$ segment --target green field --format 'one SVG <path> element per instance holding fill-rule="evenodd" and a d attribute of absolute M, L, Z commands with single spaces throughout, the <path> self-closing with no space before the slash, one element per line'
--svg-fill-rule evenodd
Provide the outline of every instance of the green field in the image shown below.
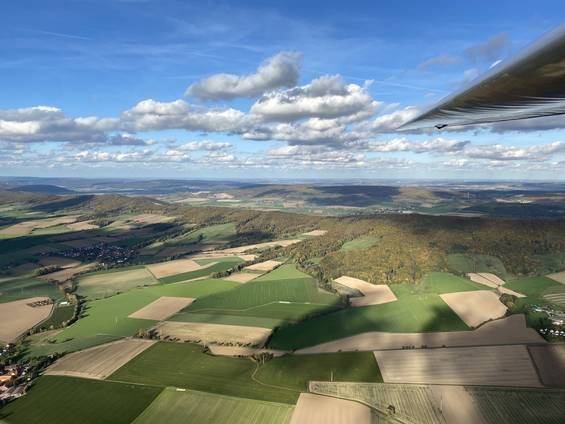
<path fill-rule="evenodd" d="M 254 282 L 263 281 L 279 281 L 284 280 L 307 279 L 311 279 L 310 276 L 298 270 L 294 264 L 283 264 L 277 268 L 261 276 L 254 280 Z"/>
<path fill-rule="evenodd" d="M 68 321 L 73 317 L 74 313 L 75 305 L 65 305 L 63 306 L 56 306 L 48 319 L 39 324 L 36 328 L 39 329 L 49 330 L 51 327 L 58 328 L 62 326 L 64 322 Z"/>
<path fill-rule="evenodd" d="M 359 237 L 343 244 L 341 248 L 342 251 L 347 251 L 361 249 L 366 249 L 371 247 L 375 245 L 378 241 L 376 237 L 369 235 L 365 235 L 360 237 Z"/>
<path fill-rule="evenodd" d="M 261 382 L 278 386 L 290 388 L 300 391 L 307 391 L 309 381 L 322 381 L 326 380 L 341 381 L 374 382 L 383 382 L 376 360 L 372 352 L 342 352 L 336 353 L 309 355 L 287 355 L 272 359 L 260 367 L 255 376 Z"/>
<path fill-rule="evenodd" d="M 80 278 L 78 284 L 77 294 L 88 297 L 90 299 L 98 299 L 111 296 L 120 292 L 124 292 L 137 287 L 146 286 L 157 284 L 157 281 L 150 272 L 143 267 L 129 267 L 125 270 L 119 268 L 100 272 L 90 273 Z"/>
<path fill-rule="evenodd" d="M 256 400 L 236 398 L 232 397 L 194 391 L 190 390 L 183 392 L 173 388 L 166 388 L 153 402 L 134 422 L 134 424 L 151 424 L 155 423 L 182 424 L 187 423 L 210 424 L 261 424 L 265 423 L 284 424 L 290 421 L 294 408 L 290 405 Z"/>
<path fill-rule="evenodd" d="M 19 279 L 0 282 L 0 303 L 8 302 L 32 297 L 45 296 L 55 299 L 63 298 L 63 295 L 56 285 L 42 280 L 26 278 L 27 279 Z"/>
<path fill-rule="evenodd" d="M 531 300 L 535 300 L 542 301 L 542 297 L 545 292 L 550 289 L 558 289 L 564 287 L 563 285 L 547 277 L 540 276 L 538 277 L 528 277 L 506 282 L 505 287 L 526 295 Z"/>
<path fill-rule="evenodd" d="M 121 338 L 117 336 L 101 335 L 85 336 L 58 343 L 53 342 L 56 338 L 51 331 L 43 333 L 38 333 L 26 338 L 26 349 L 24 355 L 26 358 L 46 356 L 58 353 L 68 353 L 111 342 Z"/>
<path fill-rule="evenodd" d="M 12 424 L 122 424 L 131 423 L 158 395 L 162 389 L 154 387 L 65 377 L 43 376 L 36 382 L 28 394 L 0 409 L 0 418 L 6 422 Z"/>
<path fill-rule="evenodd" d="M 170 239 L 165 242 L 164 246 L 169 246 L 198 243 L 210 243 L 216 241 L 226 241 L 232 239 L 236 234 L 236 228 L 234 223 L 226 223 L 224 224 L 218 224 L 209 226 L 196 230 L 184 235 Z"/>
<path fill-rule="evenodd" d="M 269 342 L 269 347 L 286 350 L 298 349 L 353 335 L 371 331 L 400 332 L 422 332 L 466 330 L 470 329 L 465 324 L 437 294 L 407 294 L 405 285 L 390 285 L 399 299 L 396 301 L 380 305 L 361 307 L 351 307 L 277 329 Z"/>
<path fill-rule="evenodd" d="M 433 272 L 425 275 L 425 276 L 421 283 L 415 287 L 421 288 L 425 292 L 440 294 L 469 291 L 486 289 L 486 287 L 477 283 L 472 282 L 471 280 L 448 273 L 442 272 Z"/>
<path fill-rule="evenodd" d="M 382 380 L 376 361 L 371 353 L 361 352 L 297 356 L 285 356 L 273 359 L 260 366 L 247 358 L 235 358 L 215 356 L 203 352 L 201 346 L 185 343 L 159 342 L 136 357 L 109 377 L 110 380 L 164 386 L 172 386 L 232 396 L 284 403 L 295 403 L 301 391 L 306 391 L 308 380 L 329 380 L 333 375 L 334 380 L 378 382 Z"/>
<path fill-rule="evenodd" d="M 503 279 L 507 279 L 507 273 L 504 264 L 497 258 L 493 256 L 477 254 L 451 254 L 447 256 L 447 261 L 450 268 L 454 271 L 461 274 L 484 272 L 492 273 Z"/>
<path fill-rule="evenodd" d="M 143 352 L 114 373 L 107 379 L 112 380 L 153 385 L 178 387 L 233 396 L 276 402 L 294 404 L 299 396 L 297 391 L 264 386 L 252 380 L 252 375 L 257 365 L 249 359 L 222 357 L 203 353 L 201 346 L 185 343 L 159 342 Z"/>
<path fill-rule="evenodd" d="M 332 294 L 320 291 L 312 278 L 300 272 L 292 265 L 284 265 L 271 272 L 260 277 L 248 283 L 240 285 L 232 290 L 201 298 L 187 309 L 191 311 L 208 310 L 222 310 L 226 311 L 235 310 L 242 310 L 281 301 L 295 303 L 312 303 L 326 305 L 336 304 L 340 298 Z"/>
<path fill-rule="evenodd" d="M 159 281 L 164 284 L 176 283 L 177 282 L 185 281 L 210 275 L 217 272 L 222 272 L 232 268 L 242 262 L 244 261 L 237 257 L 233 257 L 228 260 L 221 261 L 215 264 L 208 267 L 202 269 L 184 273 L 174 275 L 167 277 L 161 278 Z"/>

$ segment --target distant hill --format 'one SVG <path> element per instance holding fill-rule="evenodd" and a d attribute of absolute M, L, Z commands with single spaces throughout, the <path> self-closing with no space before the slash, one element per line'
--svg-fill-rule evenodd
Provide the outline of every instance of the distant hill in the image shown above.
<path fill-rule="evenodd" d="M 50 194 L 59 195 L 65 195 L 77 193 L 75 191 L 62 187 L 53 185 L 41 184 L 33 184 L 31 185 L 26 185 L 14 187 L 9 189 L 9 191 L 17 192 L 38 193 Z"/>

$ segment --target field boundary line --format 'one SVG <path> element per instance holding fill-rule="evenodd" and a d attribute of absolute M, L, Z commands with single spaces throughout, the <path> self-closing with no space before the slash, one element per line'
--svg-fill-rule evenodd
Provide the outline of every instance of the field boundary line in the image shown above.
<path fill-rule="evenodd" d="M 334 306 L 332 305 L 325 304 L 310 302 L 293 302 L 283 303 L 287 301 L 271 301 L 263 304 L 242 309 L 225 309 L 211 308 L 207 308 L 197 309 L 191 313 L 196 313 L 204 311 L 216 311 L 227 312 L 232 311 L 241 312 L 245 312 L 273 304 L 280 304 L 301 305 L 305 305 L 328 306 Z"/>
<path fill-rule="evenodd" d="M 298 390 L 283 386 L 272 385 L 270 384 L 264 383 L 257 379 L 256 376 L 257 371 L 259 371 L 260 365 L 257 363 L 254 371 L 251 376 L 251 379 L 255 382 L 263 386 L 268 387 L 279 389 L 282 389 L 290 391 L 297 393 L 300 393 L 300 390 Z"/>

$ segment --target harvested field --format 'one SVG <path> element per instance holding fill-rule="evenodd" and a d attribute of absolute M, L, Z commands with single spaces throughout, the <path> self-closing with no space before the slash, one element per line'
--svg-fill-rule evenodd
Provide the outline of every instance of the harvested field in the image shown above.
<path fill-rule="evenodd" d="M 179 311 L 191 304 L 196 299 L 187 297 L 175 297 L 163 296 L 128 316 L 130 318 L 146 319 L 159 321 L 164 320 Z"/>
<path fill-rule="evenodd" d="M 304 236 L 321 236 L 326 234 L 327 232 L 327 230 L 315 230 L 301 234 Z"/>
<path fill-rule="evenodd" d="M 45 375 L 57 375 L 96 379 L 104 379 L 138 355 L 154 344 L 157 341 L 140 339 L 126 339 L 87 349 L 67 355 L 57 361 L 47 369 Z"/>
<path fill-rule="evenodd" d="M 498 295 L 492 292 L 480 290 L 477 291 L 442 294 L 441 297 L 460 318 L 470 327 L 476 327 L 487 321 L 499 318 L 505 315 L 507 310 L 506 306 L 499 301 Z"/>
<path fill-rule="evenodd" d="M 562 271 L 562 272 L 550 274 L 545 277 L 547 277 L 553 280 L 565 285 L 565 271 Z"/>
<path fill-rule="evenodd" d="M 45 267 L 50 266 L 59 266 L 63 268 L 69 268 L 79 266 L 81 262 L 70 258 L 55 256 L 46 256 L 48 257 L 43 257 L 39 260 L 39 264 Z"/>
<path fill-rule="evenodd" d="M 551 294 L 547 294 L 542 297 L 546 300 L 550 302 L 561 306 L 565 306 L 565 293 L 555 293 Z"/>
<path fill-rule="evenodd" d="M 249 273 L 245 273 L 241 272 L 239 273 L 234 273 L 224 278 L 223 279 L 227 281 L 231 281 L 241 283 L 246 283 L 258 277 L 259 275 L 260 274 Z"/>
<path fill-rule="evenodd" d="M 64 216 L 62 217 L 50 218 L 38 220 L 34 220 L 26 221 L 16 224 L 0 230 L 0 235 L 25 235 L 29 234 L 34 231 L 32 230 L 48 228 L 54 226 L 73 223 L 77 220 L 77 216 Z"/>
<path fill-rule="evenodd" d="M 394 405 L 396 410 L 395 415 L 401 422 L 434 424 L 493 424 L 505 423 L 528 424 L 537 423 L 542 424 L 558 424 L 562 422 L 565 392 L 557 390 L 514 388 L 503 388 L 468 386 L 438 386 L 403 384 L 382 384 L 329 382 L 311 381 L 310 391 L 321 394 L 359 401 L 367 404 L 379 411 L 386 413 L 387 405 Z"/>
<path fill-rule="evenodd" d="M 70 229 L 76 231 L 83 231 L 87 230 L 96 229 L 100 227 L 96 224 L 92 224 L 92 221 L 80 221 L 82 222 L 77 222 L 65 225 Z"/>
<path fill-rule="evenodd" d="M 363 294 L 363 297 L 355 297 L 350 299 L 351 305 L 356 307 L 361 306 L 376 305 L 396 301 L 397 298 L 388 285 L 382 284 L 378 285 L 369 283 L 365 281 L 347 276 L 343 276 L 334 280 L 339 284 L 357 290 Z"/>
<path fill-rule="evenodd" d="M 341 424 L 345 423 L 368 424 L 372 424 L 372 413 L 369 407 L 357 402 L 309 393 L 301 393 L 291 420 L 291 424 Z"/>
<path fill-rule="evenodd" d="M 551 345 L 549 344 L 544 346 L 529 346 L 528 348 L 533 359 L 543 384 L 548 387 L 565 388 L 565 345 L 561 344 L 557 345 Z"/>
<path fill-rule="evenodd" d="M 497 288 L 497 287 L 505 284 L 505 281 L 504 281 L 495 275 L 491 273 L 470 273 L 466 275 L 473 281 L 477 283 L 485 285 L 492 288 Z"/>
<path fill-rule="evenodd" d="M 384 384 L 340 382 L 330 382 L 310 381 L 309 390 L 314 393 L 361 402 L 370 406 L 381 413 L 386 415 L 388 405 L 393 405 L 395 409 L 395 416 L 403 422 L 433 424 L 446 424 L 446 423 L 432 389 L 430 386 L 412 385 Z"/>
<path fill-rule="evenodd" d="M 192 341 L 206 344 L 219 343 L 235 343 L 243 345 L 259 346 L 263 346 L 273 330 L 265 328 L 246 326 L 240 326 L 190 322 L 180 322 L 166 321 L 157 325 L 155 329 L 161 337 L 177 338 L 184 341 Z"/>
<path fill-rule="evenodd" d="M 33 303 L 40 302 L 50 301 L 49 297 L 35 297 L 4 303 L 0 303 L 0 341 L 7 343 L 13 342 L 20 335 L 49 317 L 54 304 L 48 304 L 33 307 L 28 305 Z"/>
<path fill-rule="evenodd" d="M 43 275 L 37 278 L 47 281 L 55 281 L 61 283 L 66 281 L 70 279 L 75 275 L 85 272 L 94 268 L 99 264 L 97 263 L 89 263 L 78 266 L 66 268 L 60 271 L 55 272 Z"/>
<path fill-rule="evenodd" d="M 148 408 L 135 420 L 133 424 L 150 424 L 157 423 L 180 424 L 190 423 L 207 424 L 287 424 L 292 416 L 293 406 L 285 404 L 233 397 L 176 388 L 166 388 Z"/>
<path fill-rule="evenodd" d="M 176 218 L 172 217 L 158 214 L 152 214 L 148 213 L 146 214 L 142 214 L 131 217 L 129 220 L 137 223 L 146 224 L 155 224 L 168 222 Z"/>
<path fill-rule="evenodd" d="M 194 260 L 188 259 L 180 259 L 171 261 L 147 265 L 146 268 L 152 273 L 155 278 L 159 279 L 174 275 L 179 274 L 190 272 L 202 269 L 211 266 L 216 263 L 212 262 L 204 266 L 197 264 Z"/>
<path fill-rule="evenodd" d="M 526 346 L 500 346 L 460 348 L 407 350 L 376 351 L 374 354 L 385 382 L 390 383 L 476 385 L 506 386 L 515 387 L 541 387 L 539 379 L 531 360 Z"/>
<path fill-rule="evenodd" d="M 283 263 L 278 261 L 272 260 L 267 260 L 267 261 L 254 264 L 244 268 L 245 270 L 254 271 L 261 271 L 266 272 L 270 271 L 279 266 Z"/>
<path fill-rule="evenodd" d="M 443 332 L 407 333 L 369 332 L 337 340 L 298 350 L 297 352 L 302 354 L 347 351 L 370 351 L 394 349 L 401 349 L 406 346 L 420 347 L 425 344 L 428 348 L 437 347 L 482 346 L 524 344 L 544 344 L 545 340 L 534 330 L 526 327 L 525 315 L 513 315 L 506 318 L 487 323 L 474 331 L 457 331 Z"/>

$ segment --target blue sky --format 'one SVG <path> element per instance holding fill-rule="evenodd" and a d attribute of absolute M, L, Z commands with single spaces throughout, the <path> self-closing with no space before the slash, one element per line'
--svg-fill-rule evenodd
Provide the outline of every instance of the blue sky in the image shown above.
<path fill-rule="evenodd" d="M 509 56 L 558 25 L 565 14 L 565 3 L 557 1 L 515 1 L 477 1 L 465 5 L 455 1 L 403 2 L 366 1 L 204 2 L 133 0 L 28 1 L 7 2 L 0 17 L 0 163 L 1 175 L 30 175 L 155 177 L 276 178 L 324 177 L 395 178 L 499 178 L 544 179 L 565 178 L 565 134 L 556 120 L 437 133 L 409 134 L 394 132 L 395 126 L 487 70 L 495 62 Z"/>

